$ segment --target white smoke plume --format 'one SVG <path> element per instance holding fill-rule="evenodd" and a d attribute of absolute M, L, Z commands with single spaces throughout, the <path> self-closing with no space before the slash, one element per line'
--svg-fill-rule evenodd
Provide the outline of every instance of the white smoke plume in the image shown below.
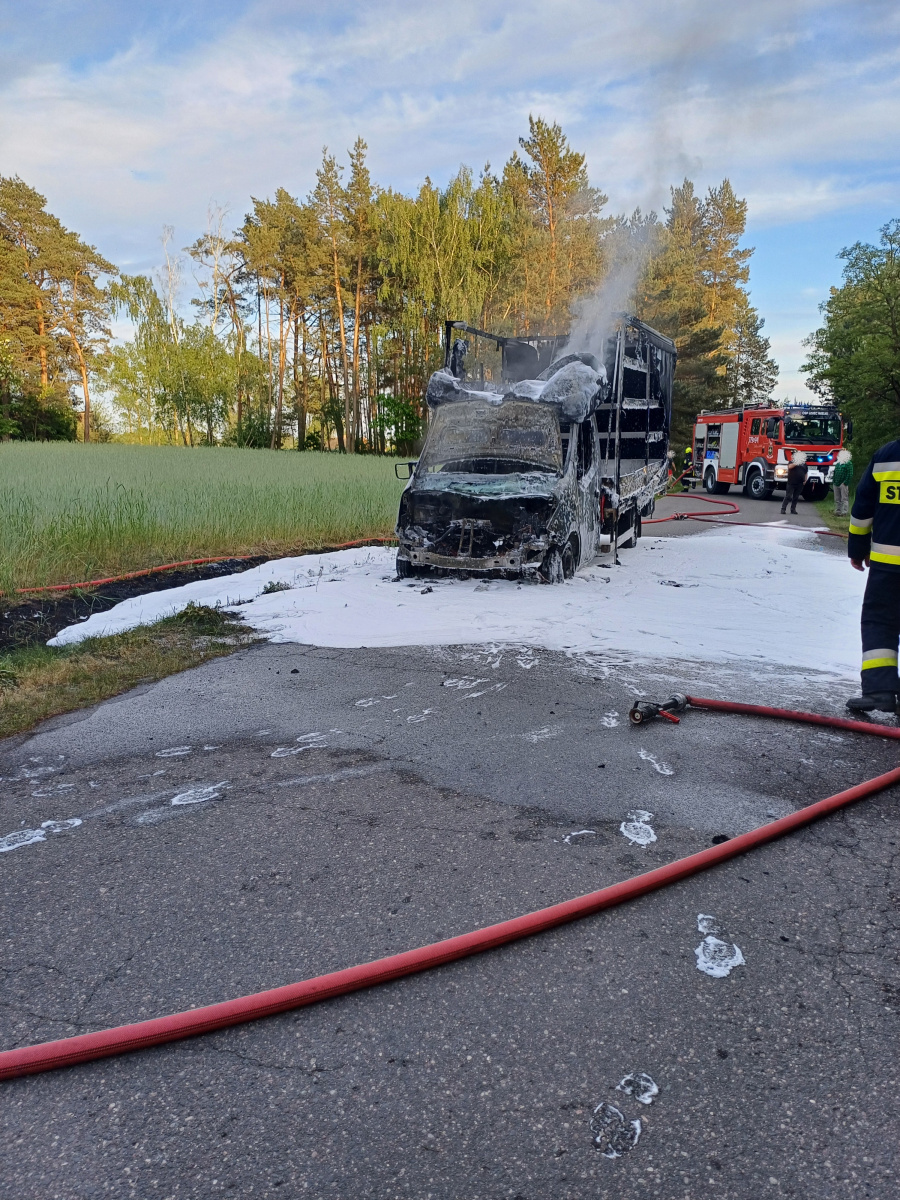
<path fill-rule="evenodd" d="M 649 244 L 649 230 L 637 213 L 633 221 L 623 226 L 605 241 L 604 250 L 607 257 L 606 271 L 600 286 L 592 293 L 576 301 L 573 306 L 573 320 L 569 339 L 563 354 L 589 352 L 603 363 L 605 342 L 613 330 L 618 313 L 633 311 L 636 292 L 648 260 Z"/>

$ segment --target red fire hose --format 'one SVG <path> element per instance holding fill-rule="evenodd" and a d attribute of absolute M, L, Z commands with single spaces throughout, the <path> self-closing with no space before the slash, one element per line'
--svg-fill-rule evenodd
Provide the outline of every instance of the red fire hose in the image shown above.
<path fill-rule="evenodd" d="M 727 506 L 719 510 L 720 515 L 701 510 L 695 511 L 677 512 L 665 517 L 646 519 L 642 519 L 642 526 L 671 521 L 692 520 L 715 524 L 758 528 L 766 527 L 764 523 L 744 522 L 722 519 L 726 514 L 739 513 L 740 509 L 733 501 L 729 500 L 675 494 L 665 498 L 673 500 L 689 499 L 710 504 Z M 837 531 L 801 526 L 777 526 L 777 528 L 797 530 L 816 534 L 846 538 L 847 534 Z"/>
<path fill-rule="evenodd" d="M 700 496 L 673 495 L 667 499 L 689 499 L 719 506 L 724 506 L 718 510 L 721 515 L 740 512 L 738 505 L 730 500 L 709 498 Z M 695 512 L 678 512 L 665 517 L 646 519 L 642 519 L 641 526 L 676 520 L 697 519 L 708 519 L 716 514 L 711 514 L 707 511 L 699 510 Z"/>
<path fill-rule="evenodd" d="M 778 838 L 850 804 L 900 783 L 900 766 L 757 829 L 654 870 L 572 900 L 437 943 L 278 988 L 168 1016 L 0 1053 L 0 1080 L 7 1080 L 195 1036 L 301 1007 L 443 965 L 588 916 L 676 882 Z M 733 702 L 687 697 L 690 707 L 797 721 L 900 740 L 900 729 L 877 724 Z"/>
<path fill-rule="evenodd" d="M 153 574 L 179 568 L 228 561 L 245 561 L 256 556 L 248 555 L 228 555 L 218 557 L 198 558 L 154 566 L 125 574 L 75 583 L 66 583 L 16 589 L 15 594 L 25 594 L 84 589 L 139 578 Z M 297 551 L 298 554 L 326 553 L 341 549 L 372 545 L 388 544 L 396 541 L 395 537 L 373 537 L 329 546 L 316 551 Z M 6 595 L 0 590 L 0 596 Z"/>

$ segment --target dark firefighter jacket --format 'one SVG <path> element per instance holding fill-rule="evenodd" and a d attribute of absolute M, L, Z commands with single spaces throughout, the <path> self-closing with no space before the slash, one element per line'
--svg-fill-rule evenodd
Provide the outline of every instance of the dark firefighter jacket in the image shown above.
<path fill-rule="evenodd" d="M 871 564 L 900 573 L 900 440 L 895 440 L 880 448 L 873 457 L 858 485 L 850 517 L 848 548 L 849 558 L 856 560 L 870 558 Z"/>

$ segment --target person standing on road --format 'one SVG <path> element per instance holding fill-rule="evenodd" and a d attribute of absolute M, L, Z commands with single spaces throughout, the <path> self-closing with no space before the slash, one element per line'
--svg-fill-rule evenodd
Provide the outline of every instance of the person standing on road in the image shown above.
<path fill-rule="evenodd" d="M 833 475 L 834 503 L 834 515 L 848 515 L 849 509 L 849 486 L 852 481 L 853 472 L 851 452 L 842 448 L 838 453 L 837 460 Z"/>
<path fill-rule="evenodd" d="M 846 706 L 852 712 L 886 711 L 896 713 L 900 681 L 898 677 L 898 645 L 900 641 L 900 440 L 894 440 L 877 451 L 860 480 L 850 516 L 848 553 L 852 566 L 859 571 L 869 568 L 861 615 L 862 659 L 862 694 L 847 701 Z"/>
<path fill-rule="evenodd" d="M 796 505 L 807 479 L 808 469 L 806 465 L 807 457 L 806 453 L 802 451 L 793 451 L 792 462 L 788 470 L 785 494 L 780 513 L 785 514 L 788 503 L 790 503 L 792 515 L 797 513 Z"/>
<path fill-rule="evenodd" d="M 685 450 L 683 468 L 681 479 L 683 492 L 688 492 L 696 487 L 696 483 L 693 477 L 694 464 L 693 461 L 693 451 L 691 446 L 687 446 Z"/>

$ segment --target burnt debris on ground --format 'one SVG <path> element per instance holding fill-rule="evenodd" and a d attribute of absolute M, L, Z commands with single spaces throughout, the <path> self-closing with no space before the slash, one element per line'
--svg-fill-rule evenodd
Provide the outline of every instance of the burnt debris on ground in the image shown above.
<path fill-rule="evenodd" d="M 268 561 L 270 556 L 262 555 L 248 558 L 236 558 L 148 575 L 103 585 L 95 589 L 45 594 L 31 598 L 0 598 L 0 652 L 45 643 L 63 629 L 96 613 L 106 611 L 126 599 L 203 580 L 246 571 Z"/>

